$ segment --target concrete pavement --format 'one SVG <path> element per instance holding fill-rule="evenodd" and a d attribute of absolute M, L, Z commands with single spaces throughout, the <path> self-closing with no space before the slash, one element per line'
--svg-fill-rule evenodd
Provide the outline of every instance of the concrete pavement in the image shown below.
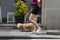
<path fill-rule="evenodd" d="M 6 28 L 4 29 L 0 29 L 0 39 L 4 39 L 2 38 L 7 39 L 60 39 L 60 30 L 44 30 L 40 32 L 39 31 L 39 35 L 37 34 L 31 34 L 31 32 L 21 32 L 19 31 L 21 30 L 17 29 Z"/>

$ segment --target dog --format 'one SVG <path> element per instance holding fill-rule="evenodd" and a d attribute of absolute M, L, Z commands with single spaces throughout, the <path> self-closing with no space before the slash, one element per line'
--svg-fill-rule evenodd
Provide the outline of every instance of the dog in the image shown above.
<path fill-rule="evenodd" d="M 23 23 L 19 23 L 18 22 L 17 27 L 23 29 L 25 31 L 27 30 L 25 29 L 30 29 L 30 31 L 33 31 L 34 30 L 34 26 L 33 23 L 27 23 L 21 24 Z"/>
<path fill-rule="evenodd" d="M 23 26 L 24 31 L 26 31 L 26 29 L 30 29 L 30 31 L 33 31 L 34 30 L 34 26 L 33 23 L 25 23 Z"/>

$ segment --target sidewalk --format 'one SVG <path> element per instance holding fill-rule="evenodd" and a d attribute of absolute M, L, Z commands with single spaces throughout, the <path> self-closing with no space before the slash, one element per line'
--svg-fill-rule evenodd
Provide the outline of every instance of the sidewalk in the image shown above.
<path fill-rule="evenodd" d="M 60 39 L 60 30 L 44 30 L 38 33 L 42 33 L 38 35 L 36 34 L 31 34 L 31 32 L 21 32 L 19 31 L 21 30 L 17 29 L 5 28 L 6 29 L 0 28 L 0 38 L 3 39 L 3 38 L 8 39 Z"/>

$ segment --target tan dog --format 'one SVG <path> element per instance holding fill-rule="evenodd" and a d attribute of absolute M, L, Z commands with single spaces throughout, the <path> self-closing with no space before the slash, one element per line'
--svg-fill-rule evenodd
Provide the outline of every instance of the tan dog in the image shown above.
<path fill-rule="evenodd" d="M 33 23 L 25 23 L 23 26 L 24 31 L 26 31 L 26 29 L 30 29 L 30 31 L 32 31 L 34 27 Z"/>
<path fill-rule="evenodd" d="M 31 31 L 35 29 L 33 29 L 34 27 L 33 23 L 23 23 L 25 24 L 18 23 L 17 26 L 19 28 L 23 28 L 23 29 L 25 32 L 28 27 L 30 30 Z"/>

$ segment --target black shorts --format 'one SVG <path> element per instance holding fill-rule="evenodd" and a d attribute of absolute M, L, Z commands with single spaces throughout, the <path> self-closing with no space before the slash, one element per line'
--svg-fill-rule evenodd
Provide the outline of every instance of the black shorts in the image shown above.
<path fill-rule="evenodd" d="M 38 6 L 36 5 L 32 5 L 32 14 L 36 14 L 34 15 L 38 14 Z"/>

